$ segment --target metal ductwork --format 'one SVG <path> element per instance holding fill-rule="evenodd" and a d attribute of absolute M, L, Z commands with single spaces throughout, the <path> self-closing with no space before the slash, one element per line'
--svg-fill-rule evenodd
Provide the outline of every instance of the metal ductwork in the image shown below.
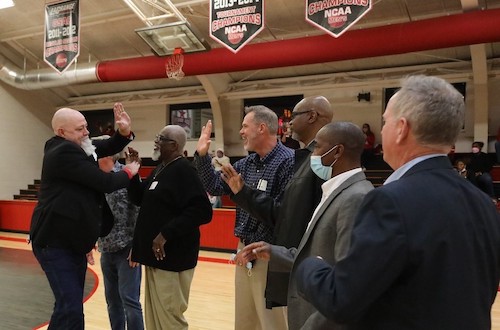
<path fill-rule="evenodd" d="M 11 86 L 21 89 L 29 90 L 56 87 L 71 84 L 94 82 L 98 81 L 96 74 L 96 67 L 97 63 L 91 63 L 74 65 L 62 74 L 51 68 L 48 68 L 24 72 L 0 54 L 0 79 Z"/>
<path fill-rule="evenodd" d="M 215 49 L 205 52 L 185 54 L 183 70 L 186 76 L 272 68 L 356 59 L 470 45 L 500 41 L 500 29 L 498 23 L 500 9 L 495 9 L 467 13 L 367 29 L 346 32 L 342 37 L 336 38 L 326 35 L 300 38 L 247 45 L 236 54 L 222 48 Z M 18 88 L 29 89 L 53 87 L 74 83 L 125 81 L 165 78 L 165 58 L 152 56 L 102 62 L 77 66 L 74 70 L 70 69 L 61 75 L 53 70 L 45 69 L 22 73 L 0 55 L 0 79 Z"/>

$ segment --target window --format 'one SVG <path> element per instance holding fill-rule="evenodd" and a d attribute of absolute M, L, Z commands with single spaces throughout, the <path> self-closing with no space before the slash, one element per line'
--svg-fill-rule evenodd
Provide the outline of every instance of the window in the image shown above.
<path fill-rule="evenodd" d="M 205 125 L 208 120 L 212 120 L 213 124 L 213 116 L 210 103 L 206 102 L 206 103 L 178 104 L 174 105 L 170 105 L 170 124 L 178 125 L 184 128 L 187 134 L 187 139 L 198 139 L 201 133 L 201 128 Z M 214 133 L 212 131 L 212 137 L 214 137 Z"/>
<path fill-rule="evenodd" d="M 89 136 L 94 137 L 104 135 L 113 135 L 115 131 L 115 126 L 113 109 L 107 109 L 109 110 L 104 110 L 86 111 L 81 113 L 84 115 L 88 125 Z"/>

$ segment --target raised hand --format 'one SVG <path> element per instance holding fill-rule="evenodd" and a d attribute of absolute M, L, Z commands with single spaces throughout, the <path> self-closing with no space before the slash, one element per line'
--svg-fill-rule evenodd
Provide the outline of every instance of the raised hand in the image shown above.
<path fill-rule="evenodd" d="M 226 164 L 221 167 L 221 176 L 224 182 L 226 182 L 230 188 L 234 195 L 235 194 L 236 194 L 242 190 L 245 184 L 240 174 L 236 172 L 236 171 L 231 164 Z"/>
<path fill-rule="evenodd" d="M 114 114 L 115 122 L 121 135 L 124 136 L 129 136 L 131 131 L 131 120 L 129 116 L 125 111 L 123 105 L 120 103 L 115 103 L 113 108 Z"/>
<path fill-rule="evenodd" d="M 125 160 L 126 164 L 128 164 L 134 162 L 134 161 L 139 163 L 140 165 L 142 162 L 142 161 L 137 150 L 133 149 L 132 147 L 128 147 L 128 151 L 125 152 Z"/>
<path fill-rule="evenodd" d="M 196 150 L 199 156 L 204 156 L 207 154 L 210 147 L 211 142 L 210 138 L 212 130 L 212 124 L 211 120 L 208 120 L 206 126 L 202 127 L 200 136 L 197 145 Z"/>

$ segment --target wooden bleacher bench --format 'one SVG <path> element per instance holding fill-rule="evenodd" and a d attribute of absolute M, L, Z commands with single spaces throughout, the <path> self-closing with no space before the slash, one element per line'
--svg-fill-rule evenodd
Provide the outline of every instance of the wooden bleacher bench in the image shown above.
<path fill-rule="evenodd" d="M 367 178 L 374 186 L 375 187 L 382 186 L 385 181 L 393 172 L 392 170 L 378 169 L 368 169 L 364 171 Z"/>

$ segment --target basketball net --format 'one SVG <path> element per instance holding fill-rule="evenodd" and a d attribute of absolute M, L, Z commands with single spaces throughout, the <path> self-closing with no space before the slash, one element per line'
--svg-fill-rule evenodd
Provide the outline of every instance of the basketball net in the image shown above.
<path fill-rule="evenodd" d="M 172 78 L 177 80 L 181 80 L 185 75 L 183 71 L 182 70 L 184 60 L 183 53 L 184 52 L 182 48 L 175 48 L 175 49 L 172 55 L 167 58 L 165 64 L 166 73 L 168 78 Z"/>

